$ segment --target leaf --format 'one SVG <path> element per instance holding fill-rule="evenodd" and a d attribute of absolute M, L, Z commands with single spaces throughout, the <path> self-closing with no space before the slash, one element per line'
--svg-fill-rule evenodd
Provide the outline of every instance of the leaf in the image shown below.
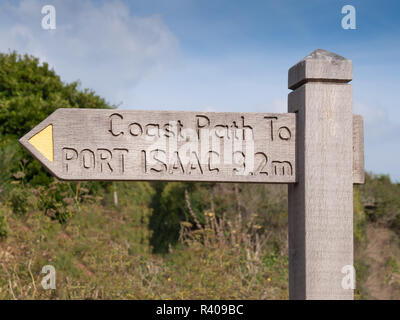
<path fill-rule="evenodd" d="M 191 228 L 192 226 L 193 225 L 189 222 L 185 221 L 181 221 L 180 224 L 183 228 L 184 227 Z"/>
<path fill-rule="evenodd" d="M 20 171 L 12 175 L 17 179 L 23 179 L 21 178 L 25 177 L 25 173 Z"/>

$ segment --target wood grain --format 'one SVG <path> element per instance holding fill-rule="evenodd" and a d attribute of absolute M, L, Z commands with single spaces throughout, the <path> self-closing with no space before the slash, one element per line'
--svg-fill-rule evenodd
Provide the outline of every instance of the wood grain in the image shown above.
<path fill-rule="evenodd" d="M 292 183 L 296 182 L 295 150 L 296 128 L 294 114 L 263 113 L 223 113 L 201 112 L 162 111 L 112 110 L 77 109 L 59 109 L 20 140 L 23 145 L 58 178 L 64 180 L 145 180 L 243 182 L 270 183 Z M 52 163 L 43 157 L 27 140 L 49 124 L 53 125 L 54 159 Z"/>
<path fill-rule="evenodd" d="M 364 184 L 365 182 L 364 154 L 364 126 L 363 119 L 361 115 L 353 115 L 353 184 Z"/>
<path fill-rule="evenodd" d="M 344 266 L 353 266 L 353 140 L 352 91 L 351 85 L 343 84 L 341 80 L 336 83 L 329 81 L 314 81 L 315 77 L 321 79 L 331 79 L 336 77 L 338 70 L 338 64 L 344 65 L 342 59 L 336 60 L 335 55 L 327 53 L 331 56 L 326 59 L 329 63 L 315 64 L 311 81 L 307 77 L 297 80 L 306 82 L 289 94 L 287 111 L 297 113 L 297 183 L 288 186 L 289 212 L 289 283 L 291 299 L 353 299 L 353 290 L 342 288 L 342 281 L 345 276 L 341 271 Z M 307 60 L 291 70 L 299 70 L 311 61 Z"/>
<path fill-rule="evenodd" d="M 19 141 L 52 173 L 61 180 L 160 180 L 242 182 L 288 183 L 296 182 L 295 145 L 296 145 L 295 114 L 247 113 L 214 113 L 150 111 L 121 111 L 82 109 L 64 109 L 56 112 L 37 126 Z M 211 118 L 210 129 L 214 123 L 222 124 L 228 121 L 235 122 L 239 132 L 240 124 L 245 116 L 245 126 L 250 126 L 255 137 L 254 143 L 256 147 L 253 171 L 243 172 L 242 177 L 231 177 L 232 171 L 237 170 L 241 160 L 240 154 L 232 158 L 232 164 L 224 163 L 218 176 L 214 173 L 218 170 L 208 170 L 208 157 L 200 164 L 206 169 L 202 172 L 192 172 L 189 176 L 175 169 L 173 174 L 159 173 L 153 169 L 144 174 L 141 165 L 143 158 L 138 149 L 144 151 L 150 145 L 145 134 L 141 137 L 132 136 L 140 129 L 137 125 L 129 126 L 133 123 L 139 123 L 139 119 L 144 118 L 145 124 L 158 122 L 165 125 L 174 119 L 185 119 L 186 128 L 182 123 L 182 130 L 191 129 L 196 130 L 196 119 L 199 115 Z M 95 152 L 96 163 L 100 164 L 99 157 L 106 157 L 108 152 L 114 153 L 114 163 L 119 156 L 130 163 L 125 172 L 112 171 L 97 166 L 97 170 L 84 169 L 82 159 L 79 166 L 78 156 L 76 162 L 70 161 L 71 168 L 70 172 L 65 172 L 63 165 L 63 148 L 73 148 L 78 154 L 86 149 Z M 353 183 L 363 183 L 364 179 L 363 134 L 363 126 L 362 117 L 354 115 L 353 146 L 354 153 L 353 174 Z M 56 161 L 52 163 L 32 145 L 32 137 L 45 128 L 54 124 L 56 127 L 53 142 L 57 143 L 54 148 L 57 154 Z M 229 162 L 229 157 L 225 157 L 224 147 L 229 145 L 230 140 L 222 137 L 219 148 L 221 151 L 219 157 L 222 162 Z M 290 140 L 281 140 L 280 135 L 287 135 L 290 131 Z M 112 122 L 114 135 L 110 131 L 110 121 Z M 98 149 L 105 149 L 102 154 L 98 154 Z M 83 155 L 89 156 L 90 151 L 85 151 Z M 217 155 L 213 153 L 212 158 L 218 160 Z M 258 168 L 265 162 L 264 169 Z M 165 129 L 161 124 L 160 132 Z M 73 156 L 67 152 L 64 156 Z M 264 171 L 257 176 L 257 171 Z M 225 130 L 222 126 L 218 131 Z M 246 143 L 241 148 L 246 149 Z M 212 151 L 211 145 L 207 151 Z M 132 123 L 131 118 L 137 119 Z M 153 127 L 149 131 L 157 129 Z M 284 175 L 283 169 L 287 169 Z M 167 144 L 166 149 L 170 151 Z"/>

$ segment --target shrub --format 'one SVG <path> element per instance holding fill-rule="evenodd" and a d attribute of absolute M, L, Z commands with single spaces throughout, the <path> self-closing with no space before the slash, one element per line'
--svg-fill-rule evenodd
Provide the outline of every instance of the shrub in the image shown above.
<path fill-rule="evenodd" d="M 392 183 L 389 176 L 385 175 L 376 175 L 370 174 L 366 176 L 366 181 L 365 185 L 360 186 L 360 189 L 365 212 L 369 221 L 377 223 L 391 228 L 400 236 L 400 185 Z"/>
<path fill-rule="evenodd" d="M 9 233 L 9 228 L 6 217 L 3 211 L 0 211 L 0 239 L 3 238 L 7 237 L 7 236 Z"/>
<path fill-rule="evenodd" d="M 18 148 L 15 142 L 9 139 L 0 139 L 0 188 L 2 189 L 0 192 L 4 192 L 10 185 L 10 181 L 12 177 L 12 168 L 15 154 L 17 153 Z"/>
<path fill-rule="evenodd" d="M 55 179 L 53 179 L 52 183 L 47 187 L 38 187 L 38 193 L 40 194 L 39 207 L 47 216 L 54 220 L 58 220 L 60 223 L 64 223 L 68 221 L 79 208 L 79 185 L 75 185 L 75 192 L 72 183 L 65 182 L 61 182 Z"/>
<path fill-rule="evenodd" d="M 354 189 L 354 239 L 357 244 L 363 244 L 366 237 L 366 219 L 360 199 L 360 194 L 359 190 L 356 186 Z"/>
<path fill-rule="evenodd" d="M 1 139 L 11 139 L 15 142 L 54 111 L 59 108 L 112 108 L 107 102 L 89 89 L 81 90 L 79 81 L 67 84 L 61 81 L 60 77 L 45 63 L 41 63 L 38 58 L 27 55 L 21 55 L 13 52 L 8 54 L 0 53 L 0 133 Z M 42 185 L 51 183 L 50 175 L 42 168 L 40 164 L 25 151 L 20 147 L 13 157 L 11 164 L 8 168 L 14 172 L 18 171 L 22 158 L 27 160 L 25 168 L 26 180 L 35 185 Z"/>
<path fill-rule="evenodd" d="M 185 190 L 189 195 L 192 207 L 198 216 L 197 218 L 203 223 L 205 217 L 201 217 L 201 214 L 209 204 L 208 201 L 210 188 L 204 188 L 204 184 L 196 183 L 168 182 L 170 183 L 153 183 L 154 193 L 151 206 L 154 210 L 150 220 L 149 225 L 152 231 L 151 245 L 153 246 L 155 252 L 159 252 L 164 253 L 168 251 L 169 246 L 177 243 L 179 238 L 180 224 L 181 221 L 189 221 L 194 223 L 193 217 L 189 213 L 185 198 Z"/>
<path fill-rule="evenodd" d="M 30 206 L 29 201 L 29 193 L 27 189 L 23 187 L 18 187 L 13 188 L 9 195 L 9 202 L 11 207 L 14 214 L 21 216 L 25 215 L 28 211 Z"/>

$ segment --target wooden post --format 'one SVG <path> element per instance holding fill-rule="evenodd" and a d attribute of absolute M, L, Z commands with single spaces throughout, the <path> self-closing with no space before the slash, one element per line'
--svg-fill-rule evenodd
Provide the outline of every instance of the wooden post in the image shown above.
<path fill-rule="evenodd" d="M 352 80 L 352 61 L 319 48 L 290 69 L 288 76 L 288 87 L 293 90 L 288 97 L 288 111 L 297 113 L 297 144 L 296 149 L 297 183 L 288 186 L 289 196 L 289 275 L 290 299 L 353 299 L 353 289 L 342 288 L 342 281 L 346 274 L 342 273 L 342 267 L 353 266 L 353 146 L 352 86 L 346 83 Z"/>

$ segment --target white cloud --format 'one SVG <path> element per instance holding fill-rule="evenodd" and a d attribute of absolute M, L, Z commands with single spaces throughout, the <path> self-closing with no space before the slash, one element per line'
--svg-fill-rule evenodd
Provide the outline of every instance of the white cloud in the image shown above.
<path fill-rule="evenodd" d="M 385 109 L 381 107 L 361 102 L 355 102 L 354 107 L 354 113 L 362 115 L 364 120 L 365 136 L 368 140 L 371 145 L 376 144 L 383 144 L 389 141 L 396 140 L 398 135 L 395 133 L 399 131 L 399 125 L 392 121 Z"/>
<path fill-rule="evenodd" d="M 268 108 L 269 112 L 286 113 L 288 109 L 287 104 L 287 99 L 285 98 L 274 98 L 272 101 L 272 107 L 270 111 Z"/>
<path fill-rule="evenodd" d="M 377 105 L 372 105 L 373 102 L 355 102 L 354 109 L 354 114 L 362 114 L 364 121 L 364 133 L 365 155 L 365 166 L 367 171 L 372 171 L 376 173 L 390 173 L 391 178 L 395 181 L 400 181 L 400 174 L 398 171 L 398 167 L 400 156 L 400 148 L 397 147 L 398 143 L 398 134 L 400 131 L 400 126 L 394 122 L 388 114 L 387 110 Z"/>
<path fill-rule="evenodd" d="M 355 102 L 354 109 L 354 113 L 363 115 L 364 121 L 364 122 L 368 124 L 374 124 L 386 119 L 387 117 L 386 113 L 384 109 L 378 106 L 374 106 L 360 102 Z"/>
<path fill-rule="evenodd" d="M 64 1 L 60 0 L 53 1 L 23 0 L 18 3 L 14 2 L 0 2 L 0 51 L 16 50 L 20 53 L 28 53 L 34 55 L 47 62 L 67 81 L 81 80 L 83 87 L 90 87 L 113 103 L 125 102 L 131 95 L 138 83 L 149 75 L 162 72 L 168 65 L 173 64 L 179 49 L 178 40 L 163 21 L 162 17 L 156 14 L 146 17 L 138 17 L 131 14 L 128 7 L 120 1 L 110 1 L 99 3 L 89 0 Z M 44 30 L 40 27 L 43 16 L 40 9 L 47 4 L 52 4 L 56 9 L 56 18 L 57 26 L 56 30 Z"/>
<path fill-rule="evenodd" d="M 226 112 L 287 112 L 287 86 L 285 63 L 276 66 L 273 59 L 245 57 L 239 54 L 234 57 L 182 57 L 170 71 L 160 76 L 148 78 L 139 84 L 136 92 L 132 92 L 130 100 L 130 107 L 138 109 L 189 110 Z"/>

